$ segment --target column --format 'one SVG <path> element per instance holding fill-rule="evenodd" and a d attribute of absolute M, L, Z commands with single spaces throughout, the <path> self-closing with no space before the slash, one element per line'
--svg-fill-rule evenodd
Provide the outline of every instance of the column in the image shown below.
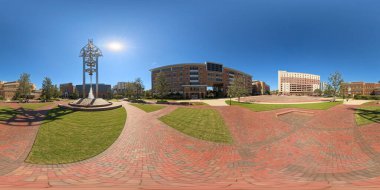
<path fill-rule="evenodd" d="M 85 89 L 85 56 L 83 56 L 83 80 L 82 93 L 83 97 L 81 98 L 86 98 Z"/>
<path fill-rule="evenodd" d="M 96 57 L 96 91 L 95 98 L 98 98 L 98 90 L 99 92 L 98 83 L 98 57 Z"/>

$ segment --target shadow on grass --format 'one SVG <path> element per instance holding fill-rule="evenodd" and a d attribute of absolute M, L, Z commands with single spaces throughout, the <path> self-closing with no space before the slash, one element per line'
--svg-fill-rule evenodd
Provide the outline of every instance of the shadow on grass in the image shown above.
<path fill-rule="evenodd" d="M 362 117 L 363 117 L 363 118 L 375 123 L 380 123 L 380 111 L 378 110 L 372 110 L 360 108 L 351 108 L 356 111 L 356 114 Z"/>
<path fill-rule="evenodd" d="M 5 109 L 0 109 L 0 121 L 6 121 L 16 116 L 17 115 L 22 113 L 22 109 L 21 108 L 17 109 L 9 108 L 3 108 Z"/>
<path fill-rule="evenodd" d="M 52 122 L 63 118 L 63 116 L 73 113 L 75 111 L 57 107 L 56 108 L 43 110 L 26 110 L 22 108 L 14 109 L 13 109 L 8 113 L 13 114 L 11 119 L 7 119 L 5 123 L 10 126 L 37 126 L 41 124 L 46 123 Z"/>

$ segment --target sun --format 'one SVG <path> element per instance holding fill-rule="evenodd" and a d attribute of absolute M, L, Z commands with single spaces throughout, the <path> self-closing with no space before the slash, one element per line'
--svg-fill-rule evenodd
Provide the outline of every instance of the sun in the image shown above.
<path fill-rule="evenodd" d="M 121 51 L 123 49 L 123 45 L 119 42 L 110 42 L 107 46 L 109 50 L 114 51 Z"/>

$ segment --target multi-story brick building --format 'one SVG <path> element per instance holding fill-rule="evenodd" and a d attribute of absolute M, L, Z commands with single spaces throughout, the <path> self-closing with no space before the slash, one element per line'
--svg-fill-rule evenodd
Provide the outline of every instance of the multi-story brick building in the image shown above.
<path fill-rule="evenodd" d="M 278 86 L 279 94 L 290 95 L 312 95 L 315 89 L 320 89 L 320 76 L 318 75 L 309 74 L 305 73 L 290 72 L 284 71 L 278 71 Z"/>
<path fill-rule="evenodd" d="M 243 79 L 247 93 L 250 93 L 252 88 L 252 76 L 243 72 L 230 68 L 224 67 L 222 64 L 210 62 L 206 62 L 204 63 L 189 63 L 170 65 L 151 69 L 152 88 L 153 92 L 156 92 L 155 85 L 155 81 L 159 73 L 163 72 L 168 86 L 168 94 L 177 94 L 184 98 L 204 98 L 208 96 L 226 97 L 228 88 L 236 77 L 240 77 Z"/>
<path fill-rule="evenodd" d="M 74 91 L 75 93 L 75 87 L 74 89 L 73 83 L 63 83 L 65 84 L 60 84 L 60 88 L 61 96 L 64 98 L 68 98 L 73 95 Z"/>
<path fill-rule="evenodd" d="M 16 81 L 10 82 L 6 82 L 2 81 L 1 83 L 0 81 L 0 96 L 4 98 L 6 100 L 10 100 L 14 98 L 16 94 L 17 90 L 19 86 L 19 83 Z M 36 86 L 35 85 L 31 83 L 30 85 L 31 87 L 31 91 L 32 91 L 31 95 L 35 95 L 32 93 L 36 90 Z"/>
<path fill-rule="evenodd" d="M 352 82 L 348 83 L 343 83 L 341 88 L 341 92 L 342 92 L 346 95 L 373 95 L 376 93 L 376 89 L 379 88 L 380 88 L 380 83 L 374 83 L 356 82 Z"/>
<path fill-rule="evenodd" d="M 265 83 L 266 82 L 255 80 L 253 80 L 252 83 L 252 95 L 263 95 L 267 93 L 270 93 L 270 86 Z"/>
<path fill-rule="evenodd" d="M 103 84 L 99 83 L 98 85 L 99 89 L 99 93 L 98 94 L 99 98 L 107 99 L 112 98 L 112 94 L 111 85 L 105 84 Z M 82 99 L 82 90 L 83 85 L 76 85 L 75 90 L 75 91 Z M 86 84 L 85 87 L 86 91 L 85 92 L 86 96 L 87 96 L 90 90 L 90 84 Z M 92 84 L 93 93 L 95 94 L 96 92 L 96 84 Z"/>

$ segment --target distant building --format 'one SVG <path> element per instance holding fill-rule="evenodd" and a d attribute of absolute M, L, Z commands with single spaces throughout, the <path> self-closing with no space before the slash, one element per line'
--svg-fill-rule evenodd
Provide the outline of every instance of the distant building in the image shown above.
<path fill-rule="evenodd" d="M 380 95 L 380 88 L 376 88 L 375 90 L 374 88 L 374 95 Z"/>
<path fill-rule="evenodd" d="M 278 71 L 278 86 L 279 94 L 290 95 L 312 95 L 315 89 L 320 89 L 320 76 L 318 75 L 303 73 L 292 72 L 282 71 Z"/>
<path fill-rule="evenodd" d="M 263 95 L 269 93 L 270 93 L 270 86 L 265 83 L 266 82 L 255 80 L 253 80 L 252 83 L 252 95 Z"/>
<path fill-rule="evenodd" d="M 74 94 L 75 90 L 75 89 L 72 83 L 63 83 L 65 84 L 60 84 L 60 88 L 61 96 L 64 98 L 68 98 Z"/>
<path fill-rule="evenodd" d="M 16 94 L 17 90 L 19 86 L 19 85 L 18 81 L 8 82 L 1 81 L 0 84 L 0 96 L 1 96 L 6 100 L 10 100 L 14 98 Z M 35 84 L 31 83 L 31 91 L 32 91 L 31 95 L 33 95 L 33 93 L 36 89 L 36 88 Z"/>
<path fill-rule="evenodd" d="M 118 82 L 113 88 L 113 93 L 115 94 L 119 94 L 121 95 L 125 93 L 128 87 L 133 82 Z"/>
<path fill-rule="evenodd" d="M 374 95 L 377 93 L 377 89 L 380 88 L 380 83 L 374 83 L 356 82 L 352 82 L 348 83 L 343 83 L 340 91 L 347 95 Z"/>
<path fill-rule="evenodd" d="M 327 88 L 328 84 L 325 82 L 320 82 L 320 89 L 323 93 Z"/>
<path fill-rule="evenodd" d="M 99 98 L 107 99 L 112 98 L 112 96 L 111 85 L 103 84 L 100 83 L 98 84 L 99 88 L 99 92 L 98 94 Z M 82 89 L 83 85 L 76 85 L 75 90 L 75 91 L 82 99 Z M 86 84 L 85 88 L 86 90 L 85 94 L 88 95 L 90 88 L 90 84 Z M 92 84 L 93 93 L 96 94 L 96 84 Z"/>
<path fill-rule="evenodd" d="M 226 97 L 228 88 L 233 82 L 236 77 L 240 77 L 244 82 L 244 87 L 248 92 L 252 92 L 252 76 L 241 71 L 226 67 L 219 63 L 209 62 L 204 63 L 189 63 L 169 65 L 151 69 L 152 87 L 153 93 L 157 93 L 156 90 L 155 82 L 159 73 L 163 73 L 168 85 L 168 94 L 177 96 L 188 99 L 195 99 L 209 97 Z"/>

